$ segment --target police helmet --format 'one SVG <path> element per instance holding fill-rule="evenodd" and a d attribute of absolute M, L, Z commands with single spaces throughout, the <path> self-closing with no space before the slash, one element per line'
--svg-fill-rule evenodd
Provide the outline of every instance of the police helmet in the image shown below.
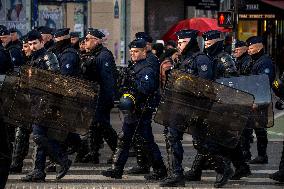
<path fill-rule="evenodd" d="M 272 84 L 272 88 L 276 96 L 281 97 L 279 98 L 284 98 L 284 84 L 282 80 L 280 79 L 275 80 Z"/>
<path fill-rule="evenodd" d="M 120 99 L 118 107 L 123 113 L 130 113 L 134 112 L 135 106 L 135 98 L 132 94 L 128 93 L 124 93 Z"/>

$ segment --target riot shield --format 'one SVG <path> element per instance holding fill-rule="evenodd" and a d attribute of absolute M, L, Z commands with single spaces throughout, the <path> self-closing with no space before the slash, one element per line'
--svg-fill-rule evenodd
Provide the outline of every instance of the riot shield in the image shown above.
<path fill-rule="evenodd" d="M 6 76 L 1 89 L 4 112 L 4 120 L 9 123 L 17 126 L 30 125 L 21 123 L 34 123 L 51 128 L 69 132 L 73 132 L 81 134 L 88 131 L 95 112 L 97 92 L 92 83 L 75 78 L 69 77 L 43 70 L 25 66 L 22 67 L 20 76 Z"/>
<path fill-rule="evenodd" d="M 247 93 L 239 90 L 194 76 L 175 70 L 171 75 L 164 92 L 161 101 L 154 119 L 159 124 L 170 127 L 173 127 L 185 132 L 214 141 L 221 145 L 232 148 L 236 146 L 239 140 L 242 131 L 245 126 L 251 111 L 254 99 L 253 95 Z"/>
<path fill-rule="evenodd" d="M 268 76 L 265 74 L 261 74 L 263 75 L 254 75 L 237 77 L 225 78 L 218 79 L 216 82 L 244 91 L 245 91 L 254 95 L 256 107 L 255 107 L 251 117 L 253 121 L 254 122 L 253 127 L 259 127 L 261 128 L 266 127 L 268 128 L 273 126 L 274 124 L 274 116 L 272 100 L 271 89 Z"/>

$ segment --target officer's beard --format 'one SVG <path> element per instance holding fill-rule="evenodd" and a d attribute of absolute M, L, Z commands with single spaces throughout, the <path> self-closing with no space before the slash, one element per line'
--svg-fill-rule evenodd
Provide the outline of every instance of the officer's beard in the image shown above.
<path fill-rule="evenodd" d="M 59 54 L 60 53 L 64 50 L 65 50 L 66 47 L 71 45 L 71 42 L 69 37 L 68 39 L 64 39 L 60 41 L 56 42 L 53 51 L 54 49 L 55 54 Z"/>
<path fill-rule="evenodd" d="M 251 55 L 251 58 L 255 61 L 259 59 L 264 53 L 264 49 L 263 48 L 258 52 L 256 53 Z"/>
<path fill-rule="evenodd" d="M 190 53 L 200 52 L 198 51 L 200 51 L 197 40 L 196 38 L 191 38 L 189 42 L 186 46 L 181 53 L 182 55 L 186 55 Z"/>
<path fill-rule="evenodd" d="M 208 48 L 204 48 L 204 53 L 205 53 L 212 57 L 216 56 L 218 54 L 223 51 L 223 39 L 222 41 L 218 41 L 209 47 Z"/>

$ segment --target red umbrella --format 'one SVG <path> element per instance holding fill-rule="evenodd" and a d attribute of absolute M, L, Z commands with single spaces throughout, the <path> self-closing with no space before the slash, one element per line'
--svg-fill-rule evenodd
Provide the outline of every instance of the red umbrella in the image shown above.
<path fill-rule="evenodd" d="M 219 27 L 217 23 L 217 19 L 202 17 L 198 18 L 193 18 L 187 19 L 180 21 L 176 24 L 171 27 L 168 31 L 162 38 L 165 42 L 171 39 L 173 40 L 177 40 L 175 33 L 176 32 L 182 29 L 193 29 L 198 30 L 202 33 L 211 30 L 217 30 L 223 32 L 229 32 L 232 30 L 221 27 Z"/>

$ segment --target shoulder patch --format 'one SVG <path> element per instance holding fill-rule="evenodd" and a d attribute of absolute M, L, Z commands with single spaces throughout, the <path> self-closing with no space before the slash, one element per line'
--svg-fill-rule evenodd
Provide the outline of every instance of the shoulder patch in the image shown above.
<path fill-rule="evenodd" d="M 206 70 L 207 72 L 208 68 L 206 64 L 202 65 L 201 66 L 201 70 L 205 72 Z"/>
<path fill-rule="evenodd" d="M 270 72 L 270 69 L 268 68 L 267 68 L 263 71 L 267 74 L 271 73 Z"/>
<path fill-rule="evenodd" d="M 145 77 L 145 80 L 148 80 L 149 78 L 147 74 Z"/>

